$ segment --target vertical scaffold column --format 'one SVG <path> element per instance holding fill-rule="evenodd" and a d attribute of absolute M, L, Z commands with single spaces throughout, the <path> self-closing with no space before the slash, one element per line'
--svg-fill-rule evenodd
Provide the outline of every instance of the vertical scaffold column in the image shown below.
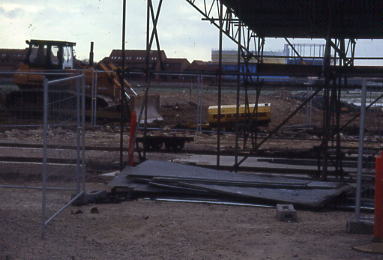
<path fill-rule="evenodd" d="M 239 40 L 237 46 L 237 80 L 236 101 L 236 114 L 235 135 L 235 156 L 234 171 L 237 172 L 239 167 L 238 166 L 239 146 L 239 133 L 240 129 L 239 124 L 239 117 L 240 97 L 241 76 L 241 56 L 242 50 L 241 46 L 242 30 L 242 25 L 240 21 L 238 24 L 238 36 Z"/>
<path fill-rule="evenodd" d="M 323 107 L 324 107 L 323 113 L 322 130 L 323 131 L 321 143 L 321 147 L 320 156 L 322 157 L 323 161 L 321 166 L 322 168 L 320 172 L 318 177 L 325 179 L 328 173 L 328 145 L 329 139 L 331 114 L 329 98 L 330 98 L 330 79 L 331 47 L 331 39 L 326 37 L 326 45 L 325 49 L 323 69 L 324 79 Z"/>
<path fill-rule="evenodd" d="M 218 110 L 217 117 L 218 115 L 217 122 L 217 154 L 216 167 L 219 168 L 220 166 L 221 143 L 221 98 L 222 76 L 222 59 L 223 37 L 223 2 L 222 0 L 220 1 L 219 20 L 220 29 L 219 32 L 219 58 L 218 79 Z"/>
<path fill-rule="evenodd" d="M 150 65 L 149 61 L 150 57 L 150 51 L 151 49 L 149 36 L 150 32 L 150 16 L 151 0 L 147 0 L 147 11 L 146 16 L 147 14 L 146 35 L 146 67 L 145 71 L 146 75 L 146 89 L 144 99 L 144 130 L 143 137 L 144 141 L 143 144 L 143 160 L 146 160 L 147 140 L 147 119 L 148 113 L 147 109 L 148 103 L 148 91 L 150 87 L 151 80 L 150 69 Z"/>
<path fill-rule="evenodd" d="M 381 241 L 383 240 L 383 152 L 381 152 L 377 157 L 375 161 L 375 198 L 374 202 L 375 207 L 374 216 L 374 240 Z"/>
<path fill-rule="evenodd" d="M 124 91 L 125 69 L 125 36 L 126 14 L 126 0 L 123 0 L 123 7 L 122 28 L 122 59 L 120 79 L 120 169 L 122 170 L 124 165 L 123 160 L 123 148 L 124 142 L 123 138 L 124 128 L 123 130 L 124 124 L 124 109 L 125 105 L 124 98 Z"/>

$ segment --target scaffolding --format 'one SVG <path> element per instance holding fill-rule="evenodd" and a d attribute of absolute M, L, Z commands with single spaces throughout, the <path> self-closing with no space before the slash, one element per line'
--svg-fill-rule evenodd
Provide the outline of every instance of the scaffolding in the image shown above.
<path fill-rule="evenodd" d="M 381 78 L 383 70 L 381 67 L 367 67 L 355 66 L 355 60 L 378 60 L 383 58 L 377 57 L 355 57 L 357 38 L 383 38 L 379 25 L 378 13 L 383 7 L 379 1 L 352 1 L 347 5 L 339 5 L 330 1 L 323 1 L 318 6 L 309 1 L 302 6 L 296 1 L 286 8 L 285 3 L 278 0 L 264 2 L 252 1 L 186 0 L 201 16 L 219 31 L 218 50 L 218 67 L 215 73 L 217 86 L 218 122 L 216 133 L 216 168 L 220 167 L 222 128 L 220 122 L 221 117 L 223 76 L 228 74 L 223 71 L 222 53 L 223 49 L 223 37 L 225 36 L 237 45 L 237 71 L 231 74 L 236 76 L 237 110 L 237 123 L 235 129 L 235 161 L 232 170 L 239 171 L 243 162 L 250 156 L 256 155 L 260 148 L 276 134 L 300 111 L 306 107 L 307 124 L 312 122 L 312 103 L 314 98 L 321 96 L 323 109 L 320 138 L 320 145 L 316 147 L 318 164 L 318 170 L 313 177 L 324 181 L 331 175 L 339 181 L 345 181 L 346 174 L 344 170 L 341 132 L 368 109 L 381 99 L 381 94 L 371 103 L 353 116 L 346 124 L 341 125 L 341 108 L 342 90 L 350 88 L 350 79 Z M 252 113 L 257 113 L 258 102 L 265 84 L 262 76 L 277 76 L 314 78 L 307 89 L 305 99 L 274 128 L 266 136 L 260 137 L 257 127 L 248 127 L 240 130 L 238 126 L 240 98 L 244 97 L 247 108 L 251 102 L 256 104 Z M 149 56 L 155 39 L 158 53 L 160 58 L 160 47 L 157 26 L 163 1 L 147 0 L 147 32 L 146 45 L 147 49 L 146 84 L 146 95 L 150 90 L 152 74 L 149 64 Z M 274 58 L 283 58 L 294 61 L 286 64 L 266 64 L 264 52 L 267 37 L 279 37 L 286 41 L 284 56 L 270 56 Z M 289 38 L 321 38 L 325 44 L 293 44 Z M 269 23 L 273 12 L 288 15 L 287 19 L 279 17 L 275 23 Z M 361 22 L 369 25 L 367 30 L 361 30 L 355 15 L 359 15 Z M 240 152 L 247 144 L 251 144 L 251 150 L 243 156 L 239 156 Z M 254 100 L 250 101 L 248 93 L 250 89 L 256 93 Z M 342 19 L 346 19 L 350 26 L 346 31 L 343 27 Z M 357 7 L 359 13 L 347 12 Z M 344 16 L 334 16 L 339 11 L 343 11 Z M 356 215 L 360 208 L 357 196 Z M 363 149 L 359 148 L 359 157 L 363 157 Z M 262 7 L 270 11 L 266 14 L 262 13 Z M 256 64 L 256 71 L 252 70 L 250 64 Z M 359 83 L 351 87 L 361 87 L 366 85 Z M 294 20 L 302 23 L 295 28 Z M 144 132 L 146 137 L 147 125 L 145 120 Z M 324 17 L 316 15 L 324 10 Z M 312 30 L 316 26 L 320 26 L 319 30 Z M 286 26 L 285 23 L 291 22 L 292 26 Z M 285 25 L 278 28 L 280 22 Z M 358 169 L 362 166 L 358 160 Z M 363 139 L 362 132 L 359 139 Z M 158 3 L 156 8 L 154 2 Z"/>

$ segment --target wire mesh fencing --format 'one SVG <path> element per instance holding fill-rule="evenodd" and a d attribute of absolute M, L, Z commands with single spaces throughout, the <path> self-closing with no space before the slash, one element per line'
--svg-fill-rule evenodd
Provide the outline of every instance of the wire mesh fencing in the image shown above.
<path fill-rule="evenodd" d="M 43 170 L 42 174 L 43 190 L 42 206 L 43 224 L 43 235 L 46 226 L 50 221 L 82 195 L 85 191 L 85 92 L 84 75 L 78 75 L 71 77 L 49 81 L 45 79 L 44 84 L 44 99 L 43 108 L 44 112 L 43 123 Z M 60 189 L 71 192 L 72 198 L 66 203 L 62 207 L 56 208 L 57 203 L 49 203 L 56 198 L 50 195 L 51 191 L 47 187 L 54 186 L 57 181 Z M 67 167 L 60 167 L 60 164 L 65 164 Z"/>
<path fill-rule="evenodd" d="M 0 174 L 0 188 L 7 188 L 21 193 L 27 190 L 38 190 L 42 192 L 41 201 L 41 223 L 42 235 L 44 236 L 48 224 L 75 200 L 85 192 L 85 146 L 84 142 L 85 126 L 85 90 L 84 75 L 76 75 L 65 73 L 42 73 L 0 72 L 1 109 L 0 136 L 1 167 Z"/>

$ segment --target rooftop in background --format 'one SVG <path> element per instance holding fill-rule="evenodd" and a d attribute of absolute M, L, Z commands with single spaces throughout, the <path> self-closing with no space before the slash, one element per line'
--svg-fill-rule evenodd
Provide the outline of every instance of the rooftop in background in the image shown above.
<path fill-rule="evenodd" d="M 40 45 L 49 45 L 66 46 L 76 46 L 76 43 L 72 42 L 63 41 L 47 40 L 37 40 L 33 39 L 29 41 L 26 41 L 27 44 Z"/>
<path fill-rule="evenodd" d="M 329 36 L 333 38 L 376 39 L 383 39 L 383 33 L 382 24 L 383 4 L 383 0 L 308 0 L 223 0 L 226 6 L 233 9 L 236 15 L 254 31 L 260 36 L 267 37 L 283 37 L 306 38 L 325 38 Z"/>
<path fill-rule="evenodd" d="M 146 50 L 125 50 L 125 55 L 126 63 L 142 63 L 146 60 L 146 56 L 147 54 Z M 122 60 L 122 54 L 123 54 L 122 50 L 113 49 L 109 57 L 110 58 L 112 62 L 120 64 Z M 152 62 L 156 62 L 158 58 L 158 51 L 152 50 L 149 55 L 149 61 Z M 165 51 L 161 50 L 160 52 L 160 56 L 163 61 L 168 58 L 167 57 Z"/>
<path fill-rule="evenodd" d="M 0 49 L 0 70 L 15 70 L 21 62 L 23 62 L 25 58 L 27 51 L 27 49 Z"/>

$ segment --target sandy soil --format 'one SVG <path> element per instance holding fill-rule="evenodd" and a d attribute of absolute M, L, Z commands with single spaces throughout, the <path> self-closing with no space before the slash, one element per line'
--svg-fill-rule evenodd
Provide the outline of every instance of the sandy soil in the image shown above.
<path fill-rule="evenodd" d="M 48 226 L 46 240 L 40 239 L 40 191 L 29 191 L 1 190 L 0 197 L 1 204 L 0 211 L 0 259 L 36 259 L 40 260 L 63 259 L 204 259 L 356 259 L 381 259 L 380 256 L 360 253 L 351 249 L 352 246 L 370 242 L 371 235 L 353 235 L 345 232 L 345 223 L 352 214 L 348 212 L 320 212 L 298 211 L 299 223 L 279 222 L 275 217 L 275 209 L 256 208 L 231 206 L 193 204 L 161 202 L 140 200 L 114 204 L 92 205 L 69 208 Z M 56 192 L 50 195 L 49 206 L 58 208 L 68 198 L 68 194 Z M 88 184 L 88 189 L 104 189 L 102 184 Z M 99 214 L 92 214 L 91 209 L 96 206 Z"/>

